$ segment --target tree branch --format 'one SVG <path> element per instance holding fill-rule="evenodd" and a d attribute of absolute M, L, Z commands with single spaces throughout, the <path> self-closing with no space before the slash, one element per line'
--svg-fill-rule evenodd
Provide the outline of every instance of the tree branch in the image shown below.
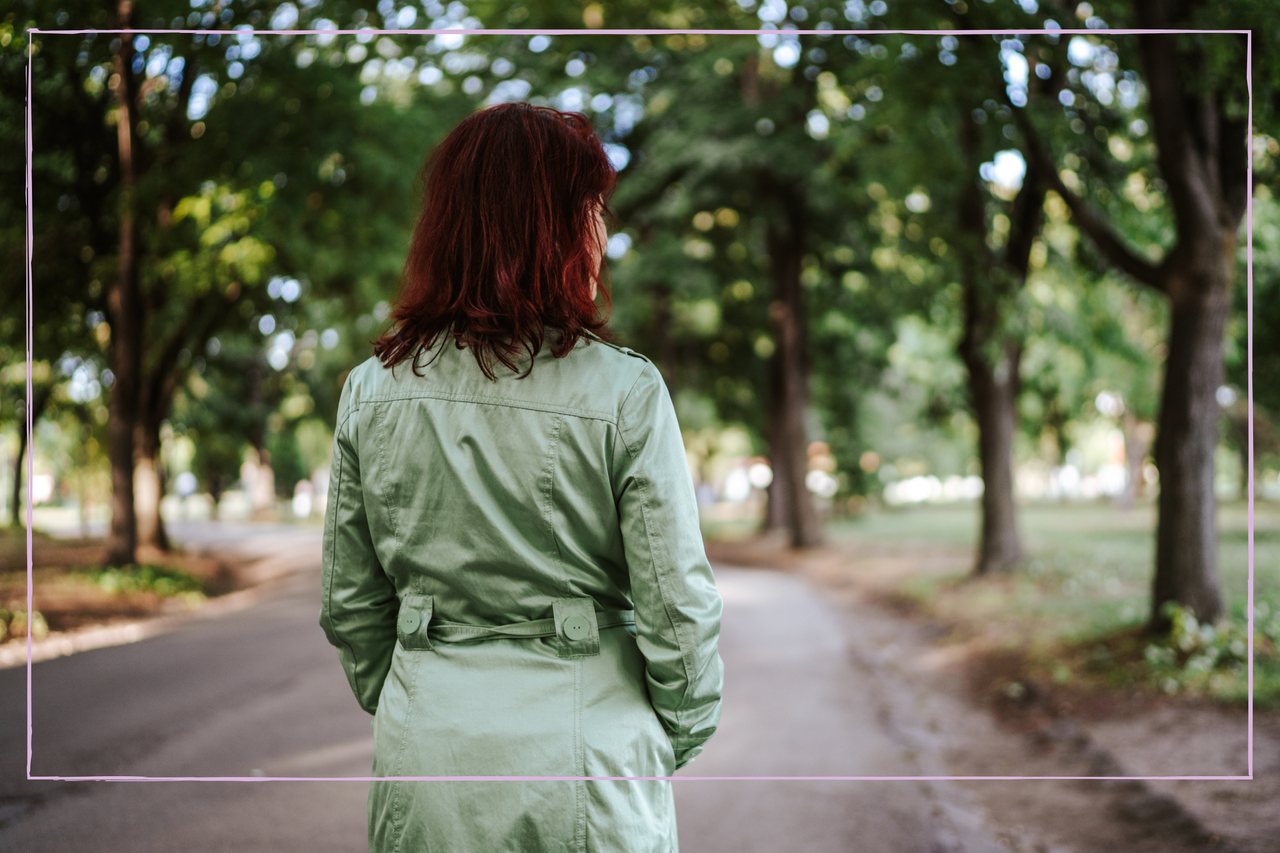
<path fill-rule="evenodd" d="M 628 222 L 647 206 L 660 198 L 670 184 L 682 178 L 690 169 L 689 163 L 682 163 L 667 170 L 662 176 L 662 180 L 652 182 L 649 188 L 634 197 L 623 199 L 622 203 L 613 205 L 615 215 L 620 222 Z"/>
<path fill-rule="evenodd" d="M 190 136 L 184 132 L 183 124 L 187 113 L 195 79 L 198 75 L 198 51 L 193 50 L 190 55 L 183 55 L 182 81 L 176 94 L 176 105 L 166 121 L 167 129 L 167 143 L 174 144 L 185 137 L 189 142 Z"/>
<path fill-rule="evenodd" d="M 193 303 L 187 314 L 164 345 L 145 384 L 144 417 L 158 421 L 158 414 L 165 409 L 172 394 L 165 390 L 170 386 L 176 389 L 176 377 L 180 373 L 177 362 L 180 353 L 193 336 L 193 326 L 198 323 L 206 329 L 219 315 L 217 303 L 224 300 L 218 300 L 216 291 L 212 290 Z"/>
<path fill-rule="evenodd" d="M 1121 237 L 1114 232 L 1094 208 L 1066 187 L 1057 171 L 1056 164 L 1024 111 L 1015 109 L 1014 114 L 1028 141 L 1028 152 L 1046 184 L 1063 198 L 1071 212 L 1080 231 L 1086 234 L 1107 261 L 1139 282 L 1163 293 L 1168 293 L 1159 268 L 1131 252 L 1125 245 Z"/>
<path fill-rule="evenodd" d="M 1217 199 L 1221 197 L 1214 186 L 1216 176 L 1209 174 L 1214 159 L 1209 149 L 1216 146 L 1216 127 L 1205 126 L 1207 118 L 1211 124 L 1217 120 L 1203 114 L 1203 108 L 1212 104 L 1197 104 L 1186 97 L 1187 56 L 1178 54 L 1174 35 L 1147 35 L 1137 36 L 1144 74 L 1143 81 L 1148 91 L 1148 104 L 1159 169 L 1165 181 L 1179 235 L 1188 238 L 1212 233 L 1216 227 Z M 1174 5 L 1167 0 L 1143 0 L 1136 3 L 1137 25 L 1144 28 L 1168 28 L 1176 25 Z M 1198 55 L 1190 60 L 1203 60 Z"/>
<path fill-rule="evenodd" d="M 1007 265 L 1016 272 L 1020 279 L 1025 279 L 1028 273 L 1031 249 L 1034 241 L 1040 230 L 1046 191 L 1042 164 L 1034 160 L 1028 162 L 1023 183 L 1013 202 L 1011 213 L 1012 226 L 1005 257 Z"/>

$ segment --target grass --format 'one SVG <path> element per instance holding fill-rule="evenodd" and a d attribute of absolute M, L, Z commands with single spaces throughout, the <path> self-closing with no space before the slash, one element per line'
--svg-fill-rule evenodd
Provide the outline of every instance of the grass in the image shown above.
<path fill-rule="evenodd" d="M 1104 503 L 1030 504 L 1018 509 L 1026 559 L 1015 572 L 974 578 L 969 570 L 979 527 L 978 507 L 971 504 L 929 505 L 869 512 L 850 519 L 833 519 L 827 526 L 830 547 L 852 557 L 852 571 L 859 571 L 857 555 L 949 553 L 950 561 L 907 559 L 892 580 L 891 593 L 951 625 L 956 639 L 979 638 L 1017 662 L 1001 674 L 1011 698 L 1018 698 L 1019 684 L 1037 682 L 1043 690 L 1137 688 L 1147 691 L 1200 695 L 1234 705 L 1247 700 L 1247 664 L 1243 653 L 1248 573 L 1247 504 L 1238 501 L 1220 504 L 1218 565 L 1225 615 L 1213 626 L 1194 625 L 1164 638 L 1143 632 L 1149 615 L 1154 562 L 1156 510 L 1150 502 L 1123 511 Z M 1255 620 L 1254 693 L 1256 708 L 1280 708 L 1280 504 L 1258 502 L 1255 506 L 1254 565 Z"/>
<path fill-rule="evenodd" d="M 1148 503 L 1123 512 L 1105 504 L 1034 504 L 1020 508 L 1019 519 L 1027 556 L 1021 571 L 1016 573 L 1019 608 L 1031 614 L 1068 618 L 1085 632 L 1120 627 L 1144 620 L 1148 615 L 1154 560 L 1155 507 Z M 971 551 L 975 550 L 979 519 L 976 505 L 942 505 L 869 513 L 855 519 L 831 521 L 828 530 L 833 543 L 844 545 L 921 542 Z M 1225 605 L 1234 618 L 1244 620 L 1248 577 L 1246 507 L 1243 503 L 1228 503 L 1219 508 L 1219 570 Z M 1255 521 L 1255 605 L 1264 601 L 1272 612 L 1280 610 L 1280 505 L 1257 503 Z M 963 580 L 969 573 L 960 571 L 946 579 L 929 579 L 933 582 Z"/>
<path fill-rule="evenodd" d="M 116 567 L 94 566 L 80 571 L 94 584 L 111 594 L 139 592 L 149 592 L 164 597 L 194 594 L 204 596 L 205 586 L 203 581 L 186 572 L 177 569 L 150 564 Z"/>

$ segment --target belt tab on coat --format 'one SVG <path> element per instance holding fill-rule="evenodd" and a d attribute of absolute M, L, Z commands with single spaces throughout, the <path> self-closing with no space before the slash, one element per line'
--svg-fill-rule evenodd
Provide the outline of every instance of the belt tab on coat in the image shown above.
<path fill-rule="evenodd" d="M 599 627 L 593 601 L 589 598 L 565 598 L 553 600 L 553 617 L 559 657 L 569 659 L 599 654 Z"/>
<path fill-rule="evenodd" d="M 433 614 L 433 596 L 417 594 L 406 594 L 401 597 L 396 626 L 398 639 L 402 647 L 407 650 L 428 650 L 433 647 L 427 631 Z"/>

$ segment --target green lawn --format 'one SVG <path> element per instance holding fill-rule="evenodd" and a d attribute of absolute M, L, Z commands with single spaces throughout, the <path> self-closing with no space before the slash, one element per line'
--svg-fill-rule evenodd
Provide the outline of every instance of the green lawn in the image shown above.
<path fill-rule="evenodd" d="M 1148 503 L 1123 512 L 1107 504 L 1072 503 L 1068 504 L 1030 504 L 1020 508 L 1019 517 L 1026 553 L 1025 575 L 1048 593 L 1041 607 L 1067 613 L 1086 601 L 1091 612 L 1101 603 L 1116 615 L 1127 613 L 1126 622 L 1136 621 L 1146 616 L 1154 565 L 1155 506 Z M 886 545 L 919 542 L 971 551 L 976 547 L 979 516 L 976 504 L 920 505 L 891 511 L 872 511 L 856 518 L 831 520 L 827 529 L 833 544 L 877 543 Z M 1233 501 L 1219 506 L 1219 571 L 1224 599 L 1233 616 L 1242 619 L 1247 598 L 1248 559 L 1247 504 Z M 1280 607 L 1280 504 L 1259 502 L 1255 505 L 1254 560 L 1255 603 L 1266 602 L 1273 613 Z"/>
<path fill-rule="evenodd" d="M 902 576 L 897 590 L 968 633 L 983 632 L 1027 649 L 1039 670 L 1054 672 L 1061 683 L 1087 668 L 1111 684 L 1141 682 L 1172 692 L 1191 690 L 1234 702 L 1244 701 L 1247 681 L 1241 653 L 1248 588 L 1248 507 L 1244 502 L 1226 502 L 1219 507 L 1219 575 L 1227 614 L 1211 632 L 1202 628 L 1178 647 L 1178 636 L 1157 643 L 1134 632 L 1148 620 L 1154 563 L 1155 505 L 1148 503 L 1123 511 L 1103 503 L 1033 504 L 1020 507 L 1019 518 L 1027 556 L 1020 572 L 977 579 L 964 568 L 940 574 L 923 570 Z M 934 548 L 968 556 L 975 549 L 979 519 L 976 505 L 924 505 L 901 509 L 872 511 L 856 518 L 832 520 L 827 529 L 832 545 L 842 550 Z M 1260 707 L 1280 706 L 1280 660 L 1274 650 L 1280 627 L 1280 504 L 1255 503 L 1254 556 L 1254 597 L 1256 609 L 1255 700 Z"/>

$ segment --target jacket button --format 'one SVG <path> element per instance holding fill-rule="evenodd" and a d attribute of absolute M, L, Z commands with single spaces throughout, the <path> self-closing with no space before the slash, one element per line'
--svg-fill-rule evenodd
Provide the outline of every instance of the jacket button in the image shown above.
<path fill-rule="evenodd" d="M 398 618 L 398 624 L 401 631 L 406 634 L 410 634 L 418 630 L 421 624 L 421 615 L 418 610 L 406 608 L 401 611 Z"/>
<path fill-rule="evenodd" d="M 564 621 L 563 626 L 564 633 L 567 638 L 571 640 L 581 640 L 588 636 L 590 632 L 590 626 L 588 621 L 584 616 L 578 615 L 574 615 L 569 617 Z"/>

